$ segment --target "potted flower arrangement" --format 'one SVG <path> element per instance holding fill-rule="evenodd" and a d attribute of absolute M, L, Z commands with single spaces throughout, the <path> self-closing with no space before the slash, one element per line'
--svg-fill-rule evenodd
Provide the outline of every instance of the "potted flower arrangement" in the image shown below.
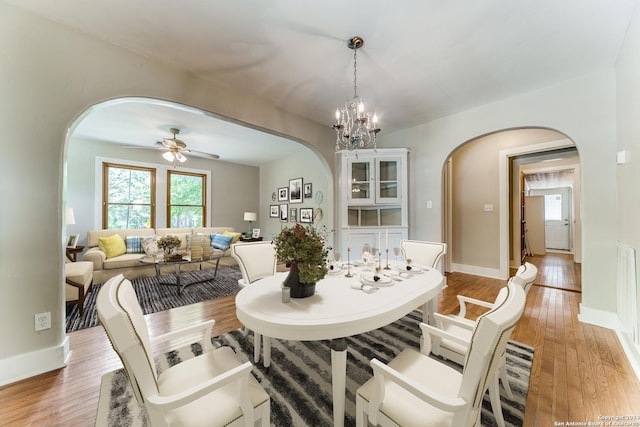
<path fill-rule="evenodd" d="M 327 255 L 330 248 L 325 247 L 325 236 L 311 225 L 305 226 L 298 223 L 294 226 L 283 228 L 279 234 L 272 241 L 276 249 L 276 255 L 279 262 L 284 262 L 290 269 L 289 276 L 284 280 L 284 285 L 291 288 L 291 297 L 301 298 L 313 295 L 315 291 L 315 283 L 325 277 L 328 271 L 327 264 Z"/>
<path fill-rule="evenodd" d="M 175 236 L 168 235 L 162 237 L 157 241 L 157 245 L 159 249 L 163 250 L 165 254 L 166 254 L 170 257 L 181 257 L 181 255 L 176 255 L 175 253 L 178 247 L 180 246 L 181 242 L 179 238 Z"/>

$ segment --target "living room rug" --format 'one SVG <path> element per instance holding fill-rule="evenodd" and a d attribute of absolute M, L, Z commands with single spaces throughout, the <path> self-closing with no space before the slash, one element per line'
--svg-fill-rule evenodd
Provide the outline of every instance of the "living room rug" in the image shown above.
<path fill-rule="evenodd" d="M 272 339 L 272 363 L 270 368 L 264 368 L 261 363 L 254 366 L 252 373 L 271 397 L 271 425 L 279 427 L 332 426 L 331 363 L 329 341 L 306 342 L 288 341 Z M 419 348 L 419 341 L 421 312 L 415 311 L 400 320 L 377 330 L 348 338 L 346 409 L 345 426 L 355 426 L 355 390 L 373 375 L 368 362 L 374 357 L 384 362 L 388 362 L 406 347 Z M 145 409 L 138 405 L 124 370 L 120 369 L 106 374 L 102 378 L 96 426 L 146 426 Z M 531 366 L 534 352 L 533 348 L 510 340 L 507 347 L 507 369 L 514 400 L 502 396 L 502 408 L 507 426 L 521 426 L 527 397 Z M 243 361 L 253 360 L 253 334 L 237 330 L 213 339 L 215 346 L 226 345 L 232 346 Z M 201 344 L 192 344 L 164 354 L 155 361 L 159 371 L 202 353 Z M 484 399 L 481 420 L 483 426 L 496 426 L 487 392 Z M 461 369 L 457 364 L 442 362 Z"/>
<path fill-rule="evenodd" d="M 159 284 L 156 276 L 136 278 L 131 280 L 144 314 L 153 313 L 220 297 L 237 294 L 241 290 L 237 280 L 242 277 L 239 267 L 235 266 L 220 266 L 214 279 L 215 269 L 207 269 L 181 273 L 181 279 L 182 283 L 200 282 L 186 286 L 179 296 L 177 286 Z M 99 325 L 95 305 L 98 293 L 103 284 L 94 284 L 85 299 L 84 306 L 84 314 L 80 316 L 78 306 L 74 305 L 66 316 L 66 331 L 70 332 Z M 161 276 L 161 280 L 166 282 L 175 281 L 175 274 Z"/>

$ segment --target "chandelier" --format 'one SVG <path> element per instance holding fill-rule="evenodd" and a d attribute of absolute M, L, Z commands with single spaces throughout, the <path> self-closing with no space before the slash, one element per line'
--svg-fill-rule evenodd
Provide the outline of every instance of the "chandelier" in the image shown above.
<path fill-rule="evenodd" d="M 364 102 L 359 97 L 357 91 L 357 50 L 363 46 L 364 41 L 361 37 L 355 36 L 347 41 L 347 47 L 353 50 L 354 70 L 354 95 L 352 99 L 346 101 L 343 107 L 337 109 L 335 114 L 336 122 L 332 127 L 336 133 L 336 151 L 343 149 L 352 150 L 371 147 L 376 148 L 376 136 L 380 129 L 377 124 L 378 119 L 376 114 L 365 110 Z"/>

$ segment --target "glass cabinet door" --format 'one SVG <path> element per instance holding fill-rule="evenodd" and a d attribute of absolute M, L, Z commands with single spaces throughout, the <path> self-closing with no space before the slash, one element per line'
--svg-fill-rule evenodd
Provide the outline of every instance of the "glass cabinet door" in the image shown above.
<path fill-rule="evenodd" d="M 376 203 L 399 203 L 401 197 L 400 186 L 400 169 L 401 167 L 400 160 L 396 158 L 381 158 L 376 160 L 376 164 L 378 173 L 378 178 L 376 182 Z"/>
<path fill-rule="evenodd" d="M 349 163 L 349 192 L 348 197 L 352 202 L 363 203 L 370 203 L 373 201 L 372 188 L 372 161 L 365 161 L 351 160 Z"/>

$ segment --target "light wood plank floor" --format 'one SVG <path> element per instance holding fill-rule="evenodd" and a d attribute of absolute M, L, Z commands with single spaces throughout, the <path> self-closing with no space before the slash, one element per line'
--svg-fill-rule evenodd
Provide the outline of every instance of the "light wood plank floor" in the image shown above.
<path fill-rule="evenodd" d="M 548 257 L 536 257 L 531 260 L 542 270 L 538 281 L 542 284 L 533 287 L 529 294 L 525 314 L 512 335 L 512 339 L 533 346 L 535 351 L 525 415 L 525 426 L 552 426 L 569 421 L 598 421 L 599 416 L 640 415 L 640 383 L 633 372 L 613 331 L 580 323 L 577 319 L 580 296 L 580 284 L 570 282 L 580 281 L 579 272 L 568 255 Z M 100 379 L 103 374 L 121 366 L 119 359 L 112 349 L 102 328 L 98 327 L 69 333 L 72 354 L 66 368 L 9 385 L 0 389 L 0 426 L 92 426 L 96 417 Z M 221 334 L 242 326 L 235 317 L 234 297 L 227 297 L 146 316 L 152 332 L 156 334 L 203 319 L 216 318 L 215 334 Z M 485 300 L 493 300 L 504 281 L 457 273 L 452 273 L 447 278 L 448 287 L 439 300 L 439 311 L 445 313 L 457 312 L 458 304 L 455 296 L 459 293 Z M 481 312 L 470 310 L 469 317 L 477 316 Z M 571 291 L 557 288 L 568 287 Z"/>

